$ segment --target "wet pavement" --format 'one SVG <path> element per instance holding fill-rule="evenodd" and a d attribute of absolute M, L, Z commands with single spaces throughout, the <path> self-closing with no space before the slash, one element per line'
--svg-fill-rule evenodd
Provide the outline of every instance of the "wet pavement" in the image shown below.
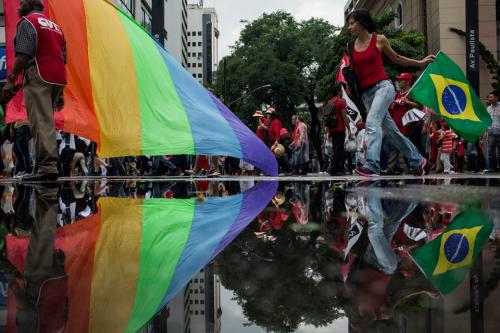
<path fill-rule="evenodd" d="M 231 332 L 498 332 L 500 292 L 500 179 L 497 175 L 437 177 L 384 177 L 373 179 L 354 177 L 327 178 L 319 176 L 291 178 L 143 179 L 75 179 L 46 184 L 1 183 L 0 332 Z"/>

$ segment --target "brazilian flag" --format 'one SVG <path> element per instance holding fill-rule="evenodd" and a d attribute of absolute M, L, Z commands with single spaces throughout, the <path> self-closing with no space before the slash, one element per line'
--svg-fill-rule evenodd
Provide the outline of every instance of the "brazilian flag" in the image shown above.
<path fill-rule="evenodd" d="M 474 142 L 490 127 L 492 120 L 485 107 L 469 83 L 460 67 L 450 58 L 445 54 L 439 51 L 434 62 L 430 64 L 416 82 L 409 93 L 409 97 L 433 110 L 442 117 L 445 118 L 451 129 L 470 142 Z"/>
<path fill-rule="evenodd" d="M 432 241 L 414 251 L 411 255 L 416 263 L 426 276 L 444 296 L 450 293 L 461 284 L 482 249 L 486 243 L 493 229 L 493 223 L 479 205 L 471 204 L 463 211 L 455 217 L 448 227 L 442 234 Z"/>

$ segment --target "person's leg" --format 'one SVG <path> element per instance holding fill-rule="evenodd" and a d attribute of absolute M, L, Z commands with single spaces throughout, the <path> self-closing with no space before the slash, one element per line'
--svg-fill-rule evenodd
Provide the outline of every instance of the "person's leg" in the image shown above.
<path fill-rule="evenodd" d="M 367 205 L 366 208 L 366 218 L 368 222 L 368 236 L 370 243 L 363 257 L 365 261 L 387 274 L 393 274 L 397 268 L 398 262 L 398 258 L 392 249 L 390 244 L 390 240 L 386 234 L 384 219 L 384 213 L 381 202 L 381 199 L 374 196 L 366 198 Z M 397 224 L 395 229 L 397 230 Z"/>
<path fill-rule="evenodd" d="M 446 173 L 450 173 L 451 169 L 450 157 L 450 153 L 443 153 L 442 151 L 441 155 L 443 163 L 444 171 Z"/>
<path fill-rule="evenodd" d="M 16 172 L 23 172 L 30 173 L 32 170 L 31 163 L 31 159 L 29 151 L 29 139 L 31 138 L 30 129 L 28 125 L 24 125 L 19 127 L 15 129 L 14 150 L 18 163 L 16 170 Z"/>
<path fill-rule="evenodd" d="M 380 157 L 383 134 L 383 130 L 382 126 L 384 121 L 388 116 L 388 107 L 393 102 L 395 95 L 395 91 L 393 85 L 387 80 L 380 83 L 377 89 L 373 91 L 369 91 L 363 94 L 363 99 L 368 111 L 366 123 L 366 136 L 367 144 L 365 168 L 378 174 L 380 171 Z"/>
<path fill-rule="evenodd" d="M 345 150 L 344 146 L 345 138 L 345 132 L 336 132 L 332 134 L 332 148 L 333 154 L 331 163 L 332 165 L 330 172 L 331 176 L 332 175 L 338 174 L 342 172 L 342 165 L 344 161 L 345 157 Z"/>
<path fill-rule="evenodd" d="M 416 147 L 412 143 L 408 138 L 401 134 L 401 133 L 392 119 L 388 113 L 387 113 L 383 120 L 382 127 L 385 133 L 397 150 L 406 157 L 408 161 L 409 170 L 419 166 L 422 162 L 423 158 Z"/>
<path fill-rule="evenodd" d="M 31 132 L 35 146 L 35 151 L 36 171 L 54 174 L 58 173 L 57 167 L 58 157 L 56 142 L 56 133 L 54 125 L 54 104 L 58 97 L 62 92 L 62 87 L 48 84 L 42 81 L 35 66 L 31 66 L 27 71 L 25 83 L 23 89 L 25 103 L 31 127 Z"/>
<path fill-rule="evenodd" d="M 492 169 L 497 170 L 499 169 L 500 165 L 500 133 L 495 133 L 493 136 L 494 143 L 493 144 L 494 148 L 493 149 L 493 162 Z"/>

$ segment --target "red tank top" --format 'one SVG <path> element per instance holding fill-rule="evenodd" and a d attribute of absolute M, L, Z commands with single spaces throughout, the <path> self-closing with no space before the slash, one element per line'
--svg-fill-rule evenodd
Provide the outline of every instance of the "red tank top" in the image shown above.
<path fill-rule="evenodd" d="M 63 33 L 59 26 L 50 20 L 44 15 L 40 13 L 34 13 L 22 18 L 32 24 L 37 33 L 37 48 L 35 57 L 38 70 L 41 78 L 44 81 L 51 84 L 66 85 L 66 75 L 63 51 L 65 42 Z"/>
<path fill-rule="evenodd" d="M 377 35 L 373 33 L 369 46 L 365 51 L 359 52 L 353 49 L 352 61 L 359 89 L 363 92 L 379 82 L 388 78 L 388 76 L 384 70 L 383 57 L 382 52 L 377 49 L 376 45 L 377 39 Z"/>

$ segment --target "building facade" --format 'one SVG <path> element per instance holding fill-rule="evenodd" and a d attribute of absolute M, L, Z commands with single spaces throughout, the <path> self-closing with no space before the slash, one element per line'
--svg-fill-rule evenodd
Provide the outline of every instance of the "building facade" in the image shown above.
<path fill-rule="evenodd" d="M 163 7 L 163 18 L 164 26 L 163 41 L 159 41 L 166 49 L 183 67 L 187 67 L 187 4 L 187 0 L 165 0 L 160 8 Z M 151 33 L 152 29 L 154 4 L 154 0 L 112 0 L 115 4 L 132 17 L 148 31 Z"/>
<path fill-rule="evenodd" d="M 187 57 L 188 50 L 187 41 L 188 21 L 187 0 L 169 0 L 165 2 L 165 24 L 167 35 L 165 46 L 167 50 L 182 66 L 186 68 L 188 63 L 188 55 Z"/>
<path fill-rule="evenodd" d="M 196 275 L 168 304 L 140 333 L 168 333 L 172 332 L 181 333 L 220 333 L 221 329 L 220 286 L 220 279 L 214 272 L 214 264 L 209 264 Z"/>
<path fill-rule="evenodd" d="M 218 39 L 219 35 L 217 14 L 214 8 L 207 8 L 203 7 L 203 0 L 193 4 L 188 4 L 188 30 L 187 34 L 188 42 L 188 63 L 187 67 L 191 74 L 202 84 L 207 83 L 212 85 L 213 79 L 213 73 L 217 70 L 218 60 Z"/>
<path fill-rule="evenodd" d="M 466 48 L 465 39 L 450 30 L 450 28 L 456 28 L 465 31 L 465 0 L 349 0 L 344 7 L 344 12 L 346 16 L 353 10 L 363 8 L 369 10 L 375 16 L 379 15 L 386 11 L 392 10 L 396 15 L 394 26 L 407 31 L 414 30 L 424 33 L 428 53 L 436 54 L 440 50 L 448 55 L 465 70 Z M 500 53 L 500 27 L 499 23 L 500 13 L 500 0 L 479 0 L 479 39 L 497 58 Z M 491 77 L 484 63 L 481 59 L 480 84 L 480 97 L 484 99 L 491 90 Z"/>

